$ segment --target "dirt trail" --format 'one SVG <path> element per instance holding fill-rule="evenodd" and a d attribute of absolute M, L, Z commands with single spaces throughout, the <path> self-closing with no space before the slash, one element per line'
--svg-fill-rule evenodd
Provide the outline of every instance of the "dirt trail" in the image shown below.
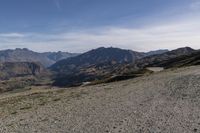
<path fill-rule="evenodd" d="M 0 99 L 0 133 L 25 133 L 29 132 L 48 133 L 124 133 L 142 133 L 146 132 L 159 133 L 185 133 L 200 132 L 200 66 L 184 68 L 174 70 L 167 70 L 147 76 L 124 81 L 107 84 L 63 90 L 57 90 L 48 92 L 44 92 L 12 97 L 8 97 Z"/>

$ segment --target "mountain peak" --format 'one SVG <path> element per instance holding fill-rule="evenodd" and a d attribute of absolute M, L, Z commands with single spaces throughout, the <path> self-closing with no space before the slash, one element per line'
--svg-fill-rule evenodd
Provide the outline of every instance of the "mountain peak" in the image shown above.
<path fill-rule="evenodd" d="M 15 51 L 32 51 L 27 48 L 17 48 L 14 50 L 13 51 L 17 50 Z"/>
<path fill-rule="evenodd" d="M 129 62 L 127 63 L 133 62 L 137 59 L 144 57 L 144 54 L 139 52 L 135 52 L 130 50 L 126 50 L 118 48 L 108 47 L 108 48 L 102 47 L 95 49 L 94 49 L 87 52 L 78 56 L 63 60 L 60 61 L 55 64 L 50 68 L 55 71 L 59 70 L 63 71 L 59 68 L 70 68 L 65 70 L 70 71 L 71 66 L 81 67 L 85 66 L 89 66 L 103 63 L 113 62 L 113 61 L 120 64 Z"/>
<path fill-rule="evenodd" d="M 186 54 L 196 51 L 190 47 L 181 47 L 183 48 L 179 48 L 171 51 L 171 52 L 179 54 L 179 53 L 184 54 Z"/>
<path fill-rule="evenodd" d="M 179 50 L 192 51 L 196 51 L 190 47 L 186 46 L 187 47 L 182 47 L 175 50 Z"/>

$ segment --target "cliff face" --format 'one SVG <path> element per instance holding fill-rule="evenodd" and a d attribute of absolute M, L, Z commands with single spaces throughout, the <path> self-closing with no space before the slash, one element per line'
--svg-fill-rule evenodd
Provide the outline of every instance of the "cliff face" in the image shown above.
<path fill-rule="evenodd" d="M 1 80 L 8 79 L 14 77 L 20 77 L 33 75 L 34 76 L 41 74 L 44 72 L 45 72 L 45 70 L 39 63 L 27 62 L 3 62 L 5 63 L 0 63 L 0 78 Z"/>

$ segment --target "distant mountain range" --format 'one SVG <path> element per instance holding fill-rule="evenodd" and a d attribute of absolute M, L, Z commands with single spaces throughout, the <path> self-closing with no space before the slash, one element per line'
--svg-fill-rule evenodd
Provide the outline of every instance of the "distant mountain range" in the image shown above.
<path fill-rule="evenodd" d="M 162 54 L 159 54 L 159 56 L 155 55 L 148 56 L 140 60 L 136 60 L 138 61 L 133 65 L 137 65 L 137 67 L 142 68 L 140 67 L 153 66 L 157 66 L 154 64 L 158 64 L 157 63 L 173 59 L 174 58 L 184 55 L 187 55 L 192 53 L 196 51 L 196 50 L 193 49 L 189 47 L 182 47 L 184 48 L 179 48 L 175 50 L 169 51 Z M 161 66 L 164 67 L 166 66 Z"/>
<path fill-rule="evenodd" d="M 115 72 L 119 72 L 121 74 L 126 74 L 150 67 L 161 67 L 166 68 L 177 67 L 181 66 L 178 61 L 183 61 L 183 63 L 186 58 L 187 60 L 187 56 L 193 56 L 194 53 L 198 53 L 198 50 L 195 50 L 189 47 L 182 47 L 184 48 L 179 48 L 174 50 L 163 53 L 164 54 L 154 55 L 148 56 L 136 61 L 135 63 L 124 64 L 123 66 L 118 66 L 115 70 Z M 196 57 L 196 61 L 198 60 Z M 186 64 L 182 66 L 184 66 L 187 64 L 185 63 Z M 174 65 L 171 64 L 173 63 Z"/>
<path fill-rule="evenodd" d="M 142 52 L 138 52 L 130 50 L 126 50 L 117 48 L 111 48 L 113 47 L 107 48 L 102 47 L 100 48 L 94 49 L 92 50 L 75 57 L 69 58 L 59 61 L 53 65 L 51 66 L 51 70 L 59 72 L 67 72 L 75 69 L 79 69 L 83 67 L 86 67 L 99 64 L 103 64 L 110 63 L 110 65 L 128 63 L 134 63 L 136 60 L 141 59 L 148 56 L 161 54 L 166 52 L 169 50 L 161 50 L 148 52 L 146 53 Z"/>
<path fill-rule="evenodd" d="M 149 65 L 153 66 L 157 66 L 167 68 L 181 67 L 188 66 L 196 65 L 200 65 L 200 50 L 194 50 L 196 51 L 191 50 L 191 53 L 189 52 L 186 54 L 181 55 L 167 60 L 163 60 L 158 62 L 153 62 L 155 63 Z"/>
<path fill-rule="evenodd" d="M 119 67 L 123 64 L 134 64 L 136 61 L 149 56 L 161 54 L 166 52 L 169 50 L 162 50 L 147 52 L 147 53 L 121 49 L 117 48 L 111 48 L 113 47 L 108 48 L 100 47 L 102 48 L 95 49 L 87 52 L 78 56 L 66 59 L 59 61 L 50 67 L 50 70 L 57 72 L 56 80 L 55 85 L 78 84 L 81 82 L 84 82 L 92 80 L 99 79 L 110 76 L 110 75 L 113 71 L 115 67 Z"/>
<path fill-rule="evenodd" d="M 106 63 L 104 62 L 109 62 L 114 65 L 115 64 L 130 62 L 133 62 L 146 56 L 144 55 L 146 54 L 129 50 L 124 50 L 117 48 L 108 48 L 100 47 L 102 48 L 95 49 L 75 57 L 66 59 L 59 61 L 53 65 L 51 66 L 51 70 L 62 73 L 64 72 L 66 73 L 75 71 L 77 69 L 81 69 L 82 67 L 86 67 L 97 64 Z"/>
<path fill-rule="evenodd" d="M 157 55 L 165 53 L 169 51 L 170 50 L 164 49 L 162 50 L 157 50 L 144 53 L 146 57 L 154 55 Z"/>
<path fill-rule="evenodd" d="M 53 52 L 39 53 L 26 49 L 22 49 L 8 50 L 0 51 L 0 79 L 8 79 L 11 77 L 17 77 L 29 75 L 33 75 L 34 76 L 41 73 L 46 72 L 48 73 L 46 76 L 52 76 L 53 85 L 58 86 L 75 86 L 84 84 L 89 82 L 92 83 L 107 82 L 125 79 L 140 76 L 146 73 L 152 73 L 145 68 L 150 67 L 162 67 L 166 69 L 169 68 L 186 66 L 193 65 L 200 65 L 200 50 L 195 50 L 189 47 L 185 47 L 170 51 L 166 50 L 160 50 L 148 52 L 138 52 L 130 50 L 121 49 L 112 47 L 108 48 L 101 47 L 81 54 L 76 54 L 61 52 Z M 42 67 L 43 64 L 46 68 Z M 49 75 L 49 71 L 51 74 Z"/>
<path fill-rule="evenodd" d="M 60 60 L 64 59 L 78 55 L 79 54 L 74 53 L 62 52 L 49 52 L 41 53 L 35 52 L 25 48 L 21 49 L 17 48 L 18 49 L 10 50 L 4 50 L 0 51 L 0 62 L 39 62 L 46 67 L 47 67 L 55 63 Z"/>

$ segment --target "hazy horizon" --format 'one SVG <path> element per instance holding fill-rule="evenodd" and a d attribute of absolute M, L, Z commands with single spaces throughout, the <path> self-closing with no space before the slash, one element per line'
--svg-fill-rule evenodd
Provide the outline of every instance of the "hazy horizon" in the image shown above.
<path fill-rule="evenodd" d="M 166 48 L 162 49 L 157 49 L 151 50 L 147 51 L 149 50 L 145 51 L 137 51 L 133 49 L 128 49 L 116 47 L 110 46 L 106 47 L 102 46 L 100 47 L 92 48 L 85 51 L 79 52 L 73 52 L 62 50 L 64 51 L 60 50 L 62 51 L 58 50 L 60 51 L 36 51 L 29 48 L 24 48 L 26 47 L 22 48 L 14 48 L 4 49 L 0 49 L 0 51 L 9 50 L 23 49 L 27 49 L 32 51 L 40 53 L 51 52 L 62 52 L 77 53 L 83 53 L 87 52 L 91 50 L 97 49 L 102 47 L 107 48 L 111 48 L 109 47 L 116 48 L 117 48 L 125 50 L 130 50 L 138 52 L 151 52 L 161 50 L 170 50 L 168 51 L 172 50 L 176 50 L 175 49 L 188 47 L 190 46 L 177 47 L 179 48 L 171 49 L 166 49 L 168 48 L 164 49 Z M 193 49 L 195 48 L 189 47 Z M 196 49 L 194 50 L 198 50 L 200 49 Z"/>
<path fill-rule="evenodd" d="M 200 0 L 166 0 L 168 1 L 148 0 L 108 0 L 56 0 L 20 0 L 16 1 L 10 0 L 0 0 L 0 14 L 1 18 L 0 25 L 0 50 L 6 49 L 25 48 L 38 52 L 54 51 L 63 51 L 76 53 L 80 53 L 100 47 L 114 47 L 126 49 L 130 49 L 136 51 L 144 52 L 161 49 L 168 49 L 170 50 L 187 46 L 196 49 L 200 49 Z"/>

